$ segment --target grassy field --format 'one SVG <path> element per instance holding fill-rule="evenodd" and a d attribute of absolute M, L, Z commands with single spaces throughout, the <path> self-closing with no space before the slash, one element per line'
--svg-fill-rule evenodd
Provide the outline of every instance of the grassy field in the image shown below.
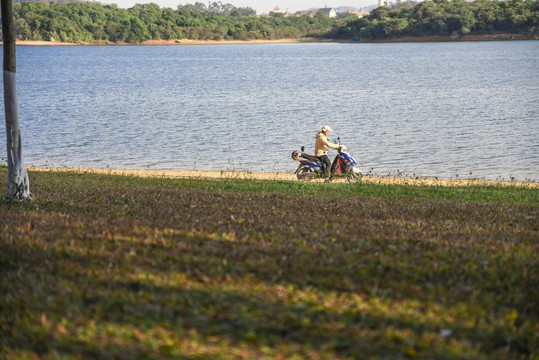
<path fill-rule="evenodd" d="M 62 172 L 29 172 L 34 201 L 23 203 L 0 203 L 0 359 L 16 359 L 220 359 L 539 359 L 539 243 L 539 190 L 514 187 L 436 187 L 309 183 L 228 179 L 214 180 L 146 178 Z M 0 169 L 0 191 L 7 189 L 7 169 Z"/>

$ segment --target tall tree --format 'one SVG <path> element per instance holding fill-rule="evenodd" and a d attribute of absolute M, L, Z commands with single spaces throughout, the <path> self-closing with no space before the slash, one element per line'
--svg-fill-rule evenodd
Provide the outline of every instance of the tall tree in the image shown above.
<path fill-rule="evenodd" d="M 19 123 L 16 84 L 16 56 L 15 35 L 12 2 L 12 0 L 1 0 L 2 31 L 3 33 L 3 75 L 5 116 L 7 143 L 8 179 L 8 189 L 5 199 L 10 200 L 24 200 L 30 198 L 29 181 L 27 171 L 23 164 L 22 160 L 21 137 Z"/>

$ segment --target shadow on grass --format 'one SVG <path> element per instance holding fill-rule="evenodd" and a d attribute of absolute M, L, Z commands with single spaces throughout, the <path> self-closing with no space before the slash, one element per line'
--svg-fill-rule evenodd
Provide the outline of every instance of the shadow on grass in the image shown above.
<path fill-rule="evenodd" d="M 70 182 L 46 182 L 46 176 L 37 181 L 36 200 L 29 204 L 1 204 L 0 209 L 0 298 L 2 348 L 16 358 L 26 351 L 46 357 L 55 353 L 78 357 L 119 358 L 189 358 L 212 357 L 235 358 L 290 357 L 296 355 L 306 358 L 362 357 L 366 352 L 381 357 L 423 356 L 433 358 L 532 357 L 537 346 L 538 313 L 534 305 L 537 298 L 537 206 L 512 205 L 480 205 L 476 203 L 382 198 L 325 198 L 275 193 L 222 193 L 213 191 L 150 186 L 150 182 L 108 183 L 105 176 L 91 183 L 82 176 L 69 176 Z"/>
<path fill-rule="evenodd" d="M 393 255 L 389 250 L 381 257 L 360 254 L 361 246 L 342 248 L 326 238 L 292 247 L 288 239 L 277 236 L 261 242 L 249 238 L 237 239 L 231 234 L 194 234 L 172 231 L 141 231 L 138 235 L 123 240 L 106 236 L 51 239 L 35 242 L 29 237 L 17 236 L 11 241 L 2 243 L 1 263 L 5 277 L 2 286 L 5 309 L 2 331 L 8 348 L 26 349 L 42 355 L 53 351 L 67 355 L 121 358 L 128 353 L 130 358 L 168 357 L 187 349 L 226 358 L 226 352 L 220 353 L 223 344 L 239 349 L 248 357 L 256 357 L 264 346 L 274 352 L 295 353 L 308 358 L 310 352 L 332 355 L 358 357 L 368 352 L 382 356 L 398 356 L 408 353 L 447 358 L 480 353 L 503 354 L 510 350 L 518 354 L 530 354 L 533 341 L 530 325 L 517 329 L 509 300 L 502 307 L 497 303 L 501 289 L 488 289 L 497 284 L 492 281 L 483 287 L 470 288 L 499 275 L 492 268 L 486 279 L 465 280 L 473 273 L 461 274 L 451 280 L 449 273 L 465 270 L 458 264 L 473 260 L 462 258 L 456 263 L 446 261 L 447 271 L 435 273 L 414 263 L 414 258 L 404 255 L 391 266 L 382 264 Z M 430 243 L 421 255 L 434 257 L 440 249 Z M 524 295 L 523 301 L 531 303 L 533 294 Z M 329 251 L 331 255 L 321 256 L 317 250 Z M 453 336 L 439 335 L 448 328 Z M 219 344 L 215 349 L 207 346 L 213 341 Z M 487 308 L 495 303 L 498 309 Z"/>

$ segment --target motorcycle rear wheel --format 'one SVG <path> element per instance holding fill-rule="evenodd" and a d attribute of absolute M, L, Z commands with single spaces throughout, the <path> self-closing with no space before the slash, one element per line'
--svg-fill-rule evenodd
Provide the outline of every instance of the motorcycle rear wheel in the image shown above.
<path fill-rule="evenodd" d="M 306 167 L 302 168 L 297 172 L 297 179 L 300 181 L 307 181 L 316 178 L 316 173 L 312 171 L 310 171 L 310 169 Z"/>

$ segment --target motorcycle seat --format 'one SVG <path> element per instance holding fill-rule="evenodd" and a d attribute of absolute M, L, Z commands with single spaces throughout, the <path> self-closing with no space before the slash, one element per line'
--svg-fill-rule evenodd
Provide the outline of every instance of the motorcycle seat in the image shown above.
<path fill-rule="evenodd" d="M 306 159 L 313 161 L 315 161 L 319 162 L 320 160 L 319 158 L 313 155 L 305 154 L 307 153 L 302 153 L 301 156 Z"/>

